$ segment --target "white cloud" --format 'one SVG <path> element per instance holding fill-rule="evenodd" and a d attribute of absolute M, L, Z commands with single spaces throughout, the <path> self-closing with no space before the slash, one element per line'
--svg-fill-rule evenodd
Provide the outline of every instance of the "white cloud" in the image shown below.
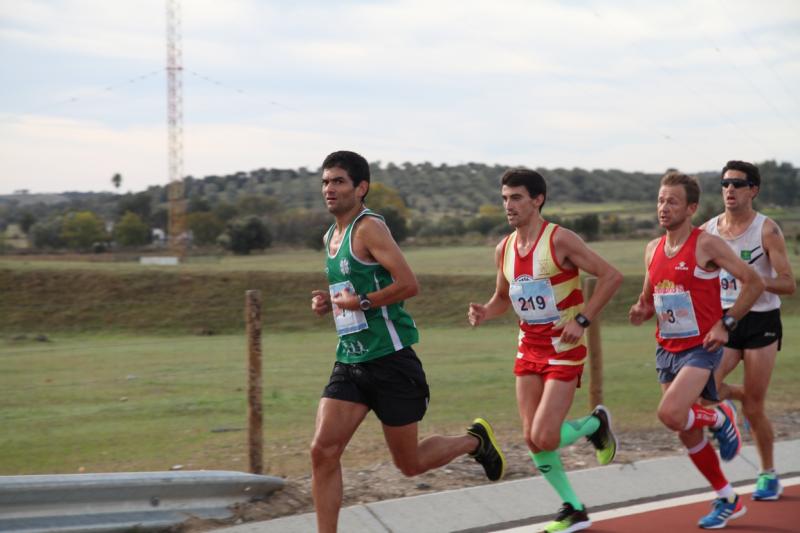
<path fill-rule="evenodd" d="M 183 0 L 186 172 L 198 176 L 271 166 L 316 166 L 325 153 L 344 146 L 364 152 L 371 160 L 449 162 L 478 161 L 545 166 L 611 167 L 660 171 L 670 165 L 692 170 L 718 167 L 720 157 L 782 158 L 800 165 L 800 100 L 793 88 L 800 86 L 800 3 L 793 0 L 675 1 L 658 3 L 615 1 L 580 2 L 512 0 L 501 3 L 479 0 L 352 2 L 295 1 L 291 2 Z M 163 0 L 80 0 L 18 1 L 0 6 L 0 75 L 4 76 L 0 114 L 0 194 L 35 182 L 43 187 L 108 188 L 109 175 L 121 171 L 128 184 L 162 183 L 166 180 L 165 83 L 165 12 Z M 148 72 L 159 72 L 145 80 L 131 79 Z"/>

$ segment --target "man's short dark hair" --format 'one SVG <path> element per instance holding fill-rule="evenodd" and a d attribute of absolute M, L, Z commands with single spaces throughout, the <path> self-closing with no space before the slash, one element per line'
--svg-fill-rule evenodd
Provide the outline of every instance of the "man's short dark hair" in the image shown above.
<path fill-rule="evenodd" d="M 546 200 L 546 183 L 542 175 L 535 171 L 523 168 L 514 168 L 506 171 L 501 178 L 501 185 L 512 187 L 524 186 L 527 190 L 531 198 L 535 198 L 540 195 L 544 195 L 544 199 L 539 209 L 541 212 Z"/>
<path fill-rule="evenodd" d="M 698 180 L 693 177 L 675 170 L 670 170 L 662 177 L 660 182 L 661 186 L 683 186 L 686 194 L 687 204 L 698 204 L 700 197 L 700 186 Z"/>
<path fill-rule="evenodd" d="M 724 177 L 727 170 L 736 170 L 745 173 L 749 182 L 754 186 L 760 187 L 761 178 L 758 167 L 748 162 L 736 160 L 731 160 L 726 163 L 721 172 L 721 177 Z"/>
<path fill-rule="evenodd" d="M 322 167 L 323 170 L 333 168 L 340 168 L 346 171 L 352 180 L 354 187 L 357 187 L 363 180 L 370 184 L 370 169 L 367 160 L 359 154 L 351 151 L 337 151 L 328 155 L 323 162 Z M 364 198 L 367 196 L 365 192 Z"/>

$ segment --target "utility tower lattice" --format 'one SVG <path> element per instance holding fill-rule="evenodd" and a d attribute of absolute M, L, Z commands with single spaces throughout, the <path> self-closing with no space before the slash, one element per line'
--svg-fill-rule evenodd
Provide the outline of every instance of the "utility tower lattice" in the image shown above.
<path fill-rule="evenodd" d="M 169 244 L 174 253 L 180 257 L 184 256 L 186 251 L 185 220 L 186 202 L 184 196 L 183 173 L 183 130 L 182 57 L 180 23 L 180 0 L 166 0 L 167 20 L 167 41 L 168 129 L 169 215 L 168 228 Z"/>

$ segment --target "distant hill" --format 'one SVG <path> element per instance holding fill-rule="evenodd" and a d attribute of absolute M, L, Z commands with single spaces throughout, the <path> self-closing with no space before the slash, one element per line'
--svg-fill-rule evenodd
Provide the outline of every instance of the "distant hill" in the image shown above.
<path fill-rule="evenodd" d="M 39 204 L 51 205 L 67 203 L 71 200 L 66 196 L 61 194 L 45 193 L 42 194 L 22 192 L 6 195 L 0 195 L 0 204 L 14 204 L 21 207 Z"/>
<path fill-rule="evenodd" d="M 301 167 L 297 169 L 259 169 L 219 176 L 185 177 L 184 184 L 189 212 L 214 210 L 224 222 L 239 214 L 268 215 L 298 207 L 320 213 L 325 210 L 321 197 L 320 170 Z M 508 167 L 478 163 L 451 165 L 409 162 L 400 164 L 371 163 L 374 183 L 381 183 L 397 191 L 415 218 L 434 219 L 444 214 L 473 217 L 484 204 L 499 206 L 499 178 Z M 16 194 L 0 196 L 0 230 L 12 223 L 24 222 L 25 216 L 40 223 L 75 211 L 90 210 L 107 221 L 117 221 L 127 210 L 136 213 L 152 227 L 166 227 L 168 194 L 166 186 L 152 186 L 138 193 L 117 194 L 112 192 L 90 193 L 67 192 L 56 194 Z M 556 168 L 550 169 L 540 168 L 548 183 L 548 202 L 604 203 L 609 202 L 654 202 L 661 173 L 627 172 L 614 169 L 598 170 Z M 800 204 L 800 179 L 797 168 L 786 162 L 767 161 L 759 163 L 763 181 L 758 204 L 791 207 Z M 714 192 L 714 196 L 704 195 L 704 203 L 719 200 L 718 171 L 696 173 L 704 190 Z"/>
<path fill-rule="evenodd" d="M 497 205 L 499 201 L 499 178 L 508 167 L 478 163 L 455 165 L 435 165 L 428 163 L 379 164 L 372 163 L 372 181 L 382 183 L 397 190 L 409 208 L 423 215 L 442 212 L 474 214 L 481 205 L 488 204 Z M 261 169 L 222 176 L 209 176 L 199 179 L 190 177 L 185 180 L 186 197 L 201 197 L 213 203 L 220 201 L 233 202 L 242 195 L 259 194 L 274 196 L 286 207 L 301 207 L 309 209 L 322 209 L 320 198 L 320 170 L 296 169 Z M 661 173 L 627 172 L 615 169 L 603 170 L 570 169 L 560 168 L 552 169 L 538 168 L 548 182 L 548 201 L 601 203 L 611 201 L 654 201 Z M 767 161 L 759 164 L 764 182 L 760 198 L 762 202 L 785 206 L 800 203 L 798 192 L 798 170 L 790 164 Z M 696 173 L 705 191 L 718 191 L 718 170 Z M 161 197 L 166 198 L 165 188 L 157 188 Z"/>

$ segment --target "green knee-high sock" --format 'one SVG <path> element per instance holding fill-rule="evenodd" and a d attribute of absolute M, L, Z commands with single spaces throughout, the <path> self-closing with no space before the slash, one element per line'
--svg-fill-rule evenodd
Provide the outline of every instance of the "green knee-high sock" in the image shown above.
<path fill-rule="evenodd" d="M 584 507 L 574 492 L 569 482 L 561 460 L 557 451 L 545 451 L 534 453 L 529 451 L 529 454 L 537 468 L 549 483 L 555 490 L 564 502 L 570 503 L 577 510 L 582 510 Z"/>
<path fill-rule="evenodd" d="M 592 415 L 575 420 L 564 422 L 561 427 L 559 449 L 574 443 L 578 438 L 593 434 L 600 427 L 600 422 L 598 418 Z"/>

